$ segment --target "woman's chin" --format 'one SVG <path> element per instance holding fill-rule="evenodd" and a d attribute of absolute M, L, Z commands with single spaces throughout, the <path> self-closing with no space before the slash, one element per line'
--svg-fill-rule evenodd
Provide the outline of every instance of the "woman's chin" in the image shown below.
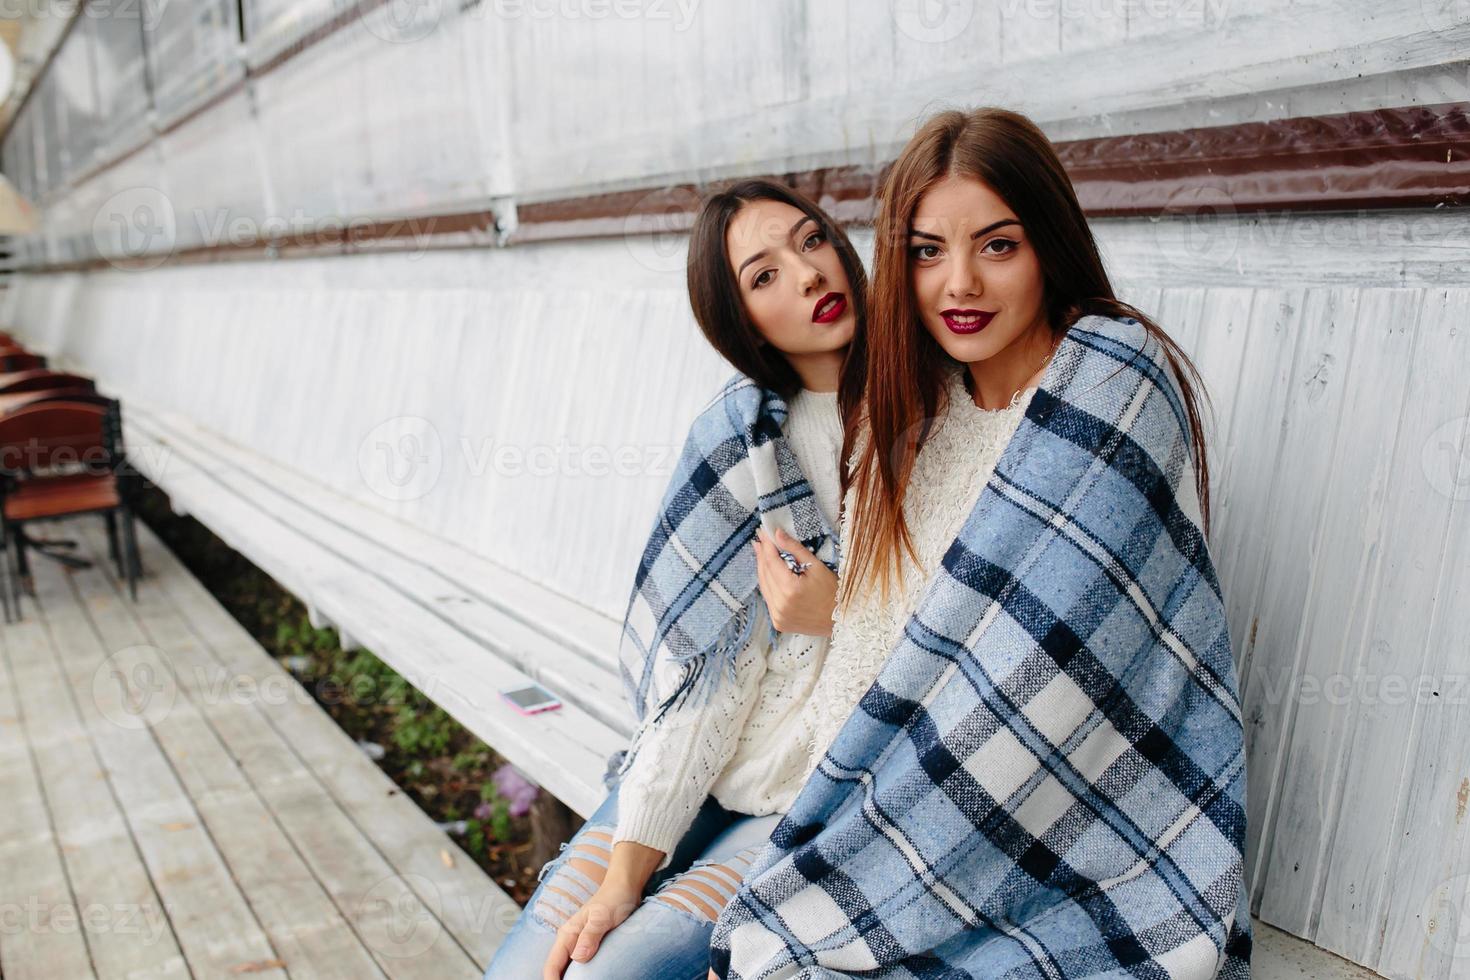
<path fill-rule="evenodd" d="M 1004 345 L 997 342 L 992 324 L 974 333 L 964 334 L 952 332 L 942 321 L 936 325 L 929 325 L 929 331 L 943 350 L 954 360 L 967 364 L 983 361 L 995 355 Z"/>

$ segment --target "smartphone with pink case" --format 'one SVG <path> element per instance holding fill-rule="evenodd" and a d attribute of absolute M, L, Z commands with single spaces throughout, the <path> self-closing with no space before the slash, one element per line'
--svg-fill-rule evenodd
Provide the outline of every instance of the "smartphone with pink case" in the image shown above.
<path fill-rule="evenodd" d="M 517 712 L 524 715 L 530 715 L 559 708 L 562 703 L 555 695 L 540 685 L 533 682 L 528 685 L 500 690 L 501 697 Z"/>

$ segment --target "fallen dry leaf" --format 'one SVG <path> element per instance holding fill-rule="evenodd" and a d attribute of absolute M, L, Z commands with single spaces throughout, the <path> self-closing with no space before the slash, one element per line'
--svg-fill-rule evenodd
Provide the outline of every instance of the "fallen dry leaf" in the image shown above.
<path fill-rule="evenodd" d="M 252 973 L 275 969 L 284 968 L 286 964 L 282 959 L 271 959 L 240 963 L 230 968 L 231 973 Z"/>

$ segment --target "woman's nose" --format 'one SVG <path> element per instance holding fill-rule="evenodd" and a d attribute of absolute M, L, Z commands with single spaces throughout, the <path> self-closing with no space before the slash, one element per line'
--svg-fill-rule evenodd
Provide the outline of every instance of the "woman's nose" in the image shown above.
<path fill-rule="evenodd" d="M 946 286 L 946 295 L 958 299 L 979 295 L 981 287 L 979 278 L 974 275 L 969 263 L 961 261 L 957 261 L 952 264 Z"/>
<path fill-rule="evenodd" d="M 820 270 L 808 263 L 801 263 L 798 279 L 798 284 L 803 296 L 825 284 L 825 278 Z"/>

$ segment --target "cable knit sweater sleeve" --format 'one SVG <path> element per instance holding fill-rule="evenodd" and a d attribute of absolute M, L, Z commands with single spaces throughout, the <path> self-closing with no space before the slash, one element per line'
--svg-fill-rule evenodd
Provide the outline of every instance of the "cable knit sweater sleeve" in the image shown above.
<path fill-rule="evenodd" d="M 761 688 L 772 658 L 764 609 L 750 641 L 735 659 L 735 682 L 718 685 L 709 703 L 672 712 L 660 724 L 644 732 L 635 759 L 620 783 L 614 841 L 631 840 L 665 852 L 657 871 L 667 867 L 674 849 L 687 831 L 700 807 L 739 750 L 743 731 L 762 702 Z M 789 415 L 783 430 L 793 451 L 823 501 L 822 505 L 830 520 L 837 504 L 837 457 L 842 435 L 836 392 L 820 393 L 801 391 L 789 401 Z M 677 676 L 662 678 L 672 690 Z M 667 663 L 661 666 L 675 673 L 679 668 Z"/>
<path fill-rule="evenodd" d="M 675 711 L 646 733 L 635 760 L 620 784 L 617 809 L 618 819 L 612 841 L 630 840 L 664 852 L 664 857 L 655 872 L 668 866 L 677 843 L 683 838 L 714 783 L 736 750 L 739 735 L 753 707 L 766 664 L 765 630 L 757 627 L 754 637 L 737 658 L 735 668 L 736 683 L 719 684 L 709 703 L 698 710 Z"/>

